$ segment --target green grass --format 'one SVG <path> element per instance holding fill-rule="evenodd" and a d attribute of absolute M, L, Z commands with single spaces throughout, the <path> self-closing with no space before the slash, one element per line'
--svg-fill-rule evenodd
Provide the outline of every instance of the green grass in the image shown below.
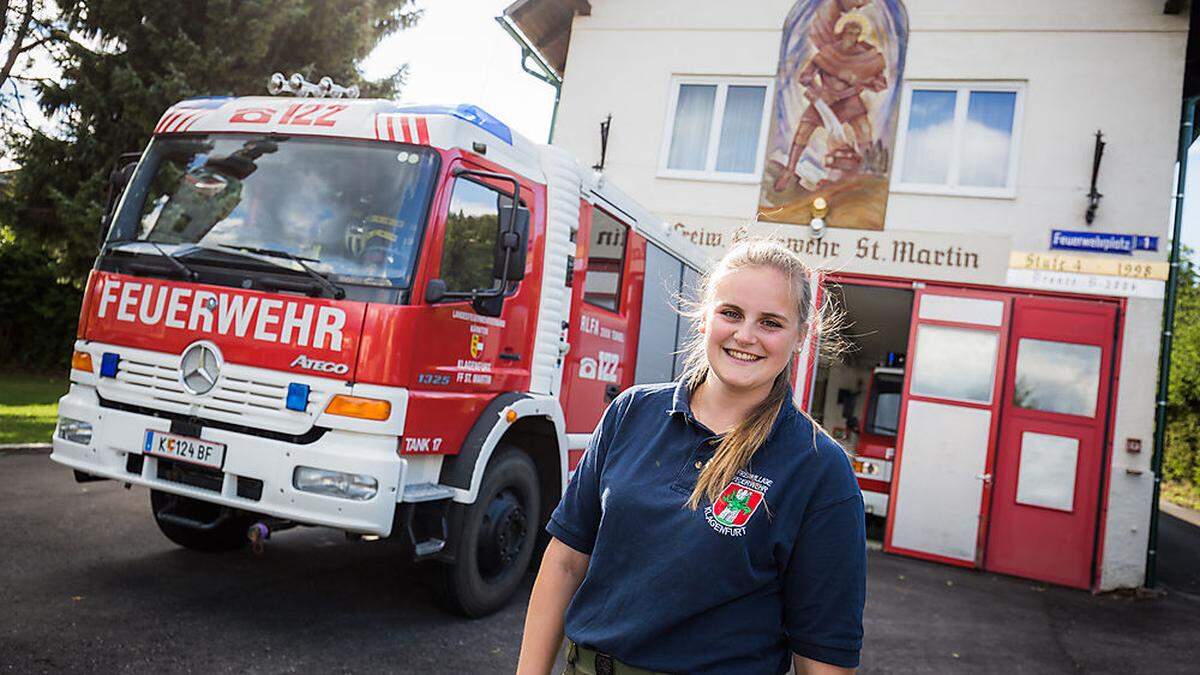
<path fill-rule="evenodd" d="M 65 379 L 42 376 L 20 375 L 0 375 L 0 444 L 17 443 L 50 443 L 56 421 L 57 399 L 67 392 L 69 384 Z"/>
<path fill-rule="evenodd" d="M 1200 510 L 1200 487 L 1188 483 L 1171 481 L 1164 481 L 1161 486 L 1161 492 L 1162 498 L 1174 504 L 1195 510 Z"/>

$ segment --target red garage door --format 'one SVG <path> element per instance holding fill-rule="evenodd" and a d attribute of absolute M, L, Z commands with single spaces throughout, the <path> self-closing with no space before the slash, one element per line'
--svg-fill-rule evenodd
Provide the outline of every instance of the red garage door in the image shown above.
<path fill-rule="evenodd" d="M 1112 375 L 1117 310 L 1115 304 L 1098 301 L 1019 297 L 1014 300 L 1013 318 L 1002 405 L 1002 424 L 996 461 L 984 566 L 988 570 L 1082 588 L 1091 586 L 1110 387 Z"/>

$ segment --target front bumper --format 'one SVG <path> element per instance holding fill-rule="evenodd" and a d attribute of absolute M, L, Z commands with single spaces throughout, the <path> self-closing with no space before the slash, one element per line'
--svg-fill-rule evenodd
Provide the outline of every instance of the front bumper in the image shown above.
<path fill-rule="evenodd" d="M 59 415 L 92 424 L 92 442 L 86 445 L 61 439 L 56 428 L 51 459 L 81 472 L 305 524 L 327 526 L 354 532 L 387 536 L 391 533 L 395 508 L 407 468 L 407 460 L 398 456 L 395 436 L 332 429 L 311 444 L 299 445 L 206 426 L 201 433 L 202 439 L 227 445 L 218 491 L 160 478 L 157 457 L 144 454 L 139 471 L 130 472 L 129 455 L 141 455 L 146 430 L 170 432 L 170 420 L 101 406 L 94 387 L 72 383 L 70 391 L 59 402 Z M 299 491 L 292 486 L 294 468 L 302 466 L 373 476 L 378 482 L 378 494 L 364 502 Z M 257 500 L 237 495 L 238 476 L 262 481 L 261 497 Z"/>
<path fill-rule="evenodd" d="M 866 514 L 884 517 L 887 515 L 889 497 L 888 493 L 878 492 L 867 490 L 863 490 L 864 505 Z"/>

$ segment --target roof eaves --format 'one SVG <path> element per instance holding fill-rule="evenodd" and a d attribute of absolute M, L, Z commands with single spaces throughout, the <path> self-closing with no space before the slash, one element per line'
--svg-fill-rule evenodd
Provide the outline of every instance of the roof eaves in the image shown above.
<path fill-rule="evenodd" d="M 591 15 L 591 5 L 588 0 L 517 0 L 504 10 L 503 14 L 513 22 L 546 64 L 550 66 L 560 78 L 564 75 L 568 48 L 573 20 L 576 15 Z"/>

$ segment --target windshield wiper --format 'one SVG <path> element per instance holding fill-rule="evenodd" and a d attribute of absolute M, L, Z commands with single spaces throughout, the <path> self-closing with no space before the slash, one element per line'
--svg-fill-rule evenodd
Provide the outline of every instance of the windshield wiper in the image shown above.
<path fill-rule="evenodd" d="M 185 264 L 174 255 L 165 251 L 158 243 L 145 240 L 120 240 L 105 243 L 102 253 L 106 253 L 112 250 L 117 250 L 125 245 L 135 243 L 143 243 L 150 244 L 157 252 L 161 256 L 169 261 L 171 265 L 181 272 L 185 280 L 195 282 L 199 277 L 199 273 L 194 269 Z"/>
<path fill-rule="evenodd" d="M 160 247 L 159 243 L 147 241 L 156 251 L 164 257 L 174 266 L 183 273 L 184 277 L 189 281 L 195 282 L 199 278 L 199 274 L 195 270 L 188 266 L 173 255 L 168 253 Z"/>
<path fill-rule="evenodd" d="M 310 258 L 302 258 L 287 251 L 247 246 L 223 244 L 214 244 L 220 248 L 236 250 L 269 257 L 284 258 L 297 263 L 305 273 L 317 282 L 320 286 L 331 294 L 334 299 L 343 299 L 346 295 L 344 288 L 332 282 L 327 278 L 312 269 L 304 261 L 318 262 Z"/>

